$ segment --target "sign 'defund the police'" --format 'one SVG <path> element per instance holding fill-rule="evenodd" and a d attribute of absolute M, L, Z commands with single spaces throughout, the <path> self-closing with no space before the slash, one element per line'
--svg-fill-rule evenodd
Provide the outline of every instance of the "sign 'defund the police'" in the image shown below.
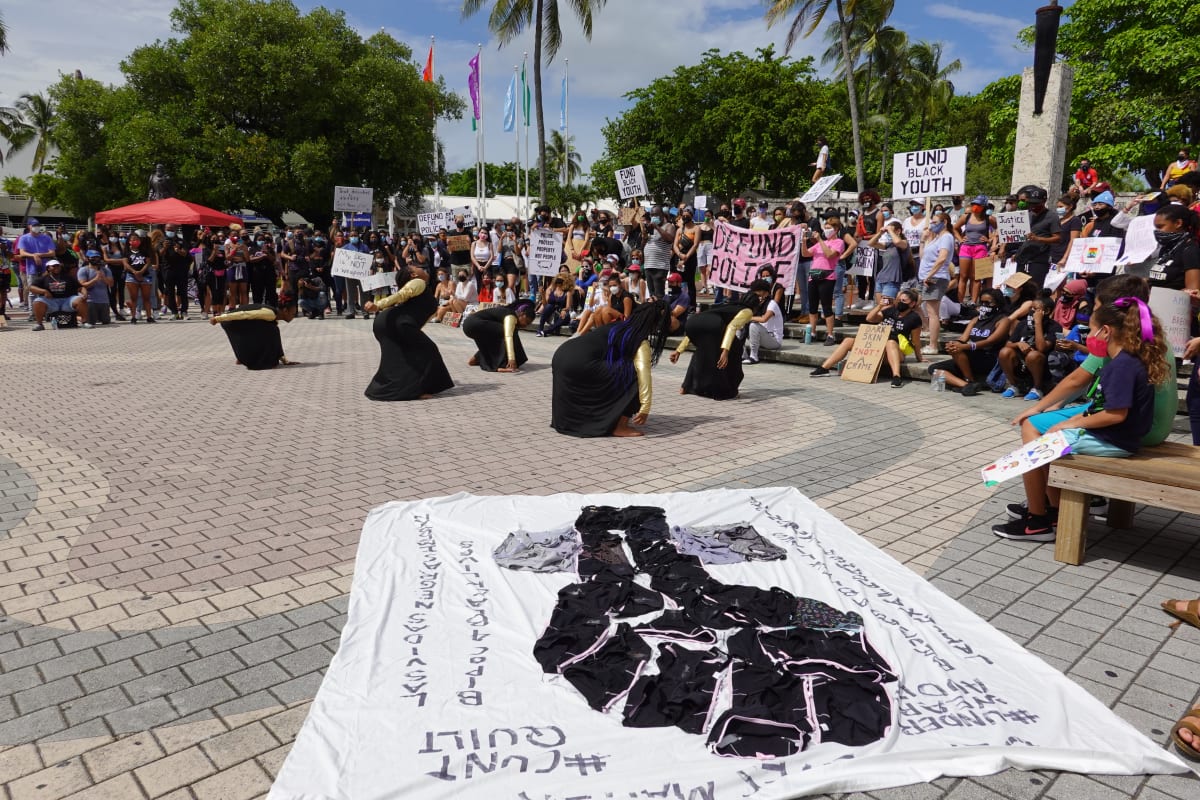
<path fill-rule="evenodd" d="M 967 147 L 961 146 L 894 154 L 893 173 L 893 198 L 903 198 L 961 195 L 965 194 L 965 180 Z"/>

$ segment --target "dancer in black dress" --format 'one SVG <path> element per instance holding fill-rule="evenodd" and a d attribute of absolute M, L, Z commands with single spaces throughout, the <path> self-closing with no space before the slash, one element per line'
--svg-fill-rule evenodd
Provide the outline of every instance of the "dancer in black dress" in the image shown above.
<path fill-rule="evenodd" d="M 755 280 L 740 302 L 717 305 L 701 313 L 689 316 L 685 326 L 685 337 L 669 359 L 675 364 L 691 342 L 696 346 L 679 394 L 693 394 L 718 400 L 737 398 L 743 375 L 741 362 L 744 340 L 739 334 L 753 316 L 760 313 L 770 295 L 770 285 L 762 280 Z"/>
<path fill-rule="evenodd" d="M 662 300 L 640 303 L 629 319 L 596 328 L 561 345 L 553 355 L 552 428 L 561 433 L 578 437 L 623 436 L 641 436 L 643 432 L 630 428 L 630 423 L 641 425 L 647 421 L 652 401 L 651 366 L 656 363 L 665 341 L 669 316 Z"/>
<path fill-rule="evenodd" d="M 238 363 L 250 370 L 262 370 L 271 369 L 279 365 L 291 365 L 300 363 L 288 360 L 284 355 L 277 321 L 291 322 L 296 312 L 296 297 L 281 293 L 278 298 L 279 308 L 258 304 L 240 305 L 225 313 L 210 317 L 210 324 L 221 324 L 235 354 Z"/>
<path fill-rule="evenodd" d="M 474 341 L 478 349 L 468 362 L 468 366 L 477 366 L 485 372 L 513 373 L 528 360 L 519 338 L 519 329 L 531 323 L 535 304 L 529 300 L 520 300 L 508 306 L 501 306 L 485 309 L 469 315 L 462 323 L 462 331 Z"/>
<path fill-rule="evenodd" d="M 421 329 L 437 307 L 432 285 L 425 270 L 411 266 L 397 270 L 398 291 L 388 297 L 364 305 L 367 313 L 378 313 L 373 324 L 373 333 L 381 348 L 380 366 L 364 394 L 371 400 L 394 401 L 425 399 L 454 386 L 437 346 Z"/>

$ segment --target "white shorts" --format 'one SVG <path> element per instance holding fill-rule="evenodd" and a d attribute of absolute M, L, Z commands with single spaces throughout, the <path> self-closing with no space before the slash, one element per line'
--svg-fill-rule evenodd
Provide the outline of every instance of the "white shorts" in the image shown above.
<path fill-rule="evenodd" d="M 713 248 L 713 241 L 701 241 L 698 245 L 697 253 L 698 261 L 698 266 L 703 267 L 707 267 L 710 262 L 711 253 Z"/>

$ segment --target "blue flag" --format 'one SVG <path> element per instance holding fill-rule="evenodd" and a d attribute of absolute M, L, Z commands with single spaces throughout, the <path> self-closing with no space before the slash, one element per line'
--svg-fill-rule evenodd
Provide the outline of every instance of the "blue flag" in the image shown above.
<path fill-rule="evenodd" d="M 503 129 L 506 133 L 515 131 L 516 117 L 517 93 L 517 76 L 515 70 L 506 94 L 505 100 L 503 120 Z"/>
<path fill-rule="evenodd" d="M 567 127 L 567 80 L 565 75 L 562 80 L 562 92 L 560 106 L 560 131 L 566 131 Z"/>

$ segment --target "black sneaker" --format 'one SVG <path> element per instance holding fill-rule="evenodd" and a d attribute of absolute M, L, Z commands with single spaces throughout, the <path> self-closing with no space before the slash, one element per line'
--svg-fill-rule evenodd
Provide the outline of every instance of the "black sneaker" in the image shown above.
<path fill-rule="evenodd" d="M 759 359 L 750 357 L 746 356 L 740 361 L 744 365 L 753 365 L 759 363 Z"/>
<path fill-rule="evenodd" d="M 1051 542 L 1055 540 L 1056 536 L 1053 524 L 1048 516 L 1035 516 L 1027 515 L 1022 518 L 991 526 L 994 535 L 1007 539 L 1040 542 Z"/>
<path fill-rule="evenodd" d="M 1090 501 L 1088 510 L 1090 515 L 1098 521 L 1107 522 L 1108 510 L 1109 504 L 1107 498 L 1101 497 L 1092 497 Z"/>
<path fill-rule="evenodd" d="M 961 388 L 961 396 L 968 397 L 977 396 L 979 393 L 978 385 L 972 382 L 973 383 L 968 383 Z"/>
<path fill-rule="evenodd" d="M 1023 519 L 1028 513 L 1027 503 L 1021 502 L 1006 505 L 1006 510 L 1010 519 Z M 1053 526 L 1057 528 L 1059 513 L 1059 508 L 1047 505 L 1047 513 Z"/>
<path fill-rule="evenodd" d="M 903 377 L 897 376 L 892 378 L 891 384 L 892 388 L 901 388 L 904 384 Z"/>
<path fill-rule="evenodd" d="M 829 369 L 822 367 L 817 367 L 810 372 L 810 377 L 817 377 L 826 376 L 832 373 Z"/>
<path fill-rule="evenodd" d="M 835 346 L 838 344 L 836 336 L 827 336 L 824 341 L 823 346 Z"/>

